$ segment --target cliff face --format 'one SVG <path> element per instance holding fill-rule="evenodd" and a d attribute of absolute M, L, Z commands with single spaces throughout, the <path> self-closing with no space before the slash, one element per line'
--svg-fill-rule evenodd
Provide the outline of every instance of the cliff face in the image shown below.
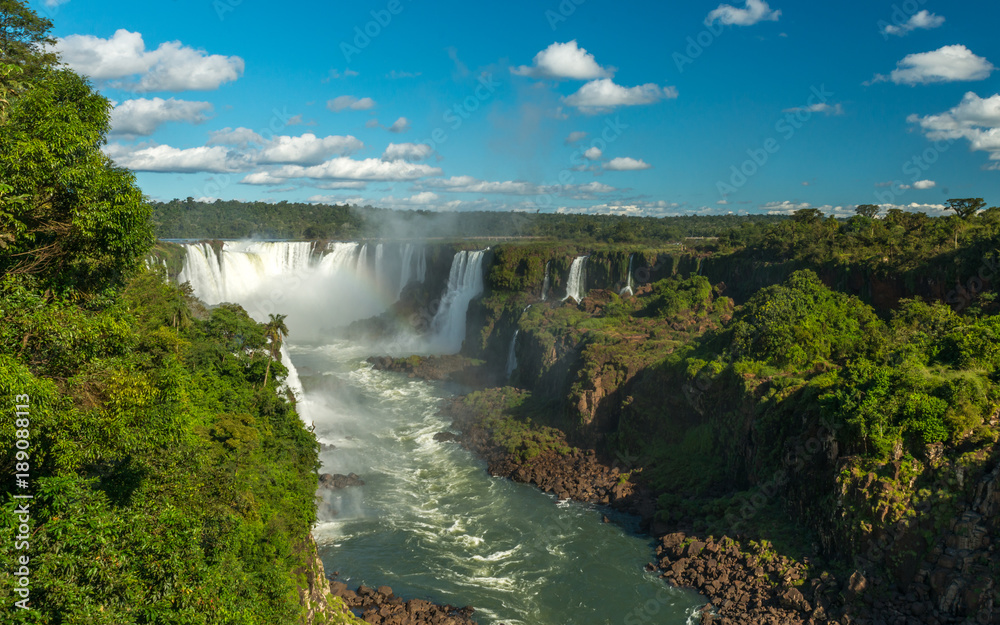
<path fill-rule="evenodd" d="M 363 622 L 355 617 L 341 599 L 332 593 L 330 582 L 326 575 L 323 564 L 319 558 L 315 542 L 311 536 L 302 541 L 296 551 L 304 563 L 293 572 L 297 580 L 297 590 L 303 610 L 303 615 L 299 622 L 302 625 L 355 625 Z"/>
<path fill-rule="evenodd" d="M 815 390 L 809 390 L 797 374 L 786 378 L 762 368 L 739 374 L 719 361 L 685 369 L 693 343 L 711 344 L 713 333 L 732 311 L 732 301 L 714 317 L 692 314 L 650 320 L 630 304 L 650 295 L 650 283 L 673 276 L 704 275 L 725 295 L 743 302 L 759 289 L 780 283 L 801 266 L 794 261 L 766 262 L 732 255 L 719 257 L 696 252 L 650 252 L 591 253 L 587 273 L 588 297 L 581 303 L 538 302 L 538 265 L 509 273 L 523 280 L 490 281 L 483 300 L 470 308 L 467 350 L 500 369 L 506 362 L 514 329 L 517 366 L 508 384 L 527 390 L 555 416 L 548 423 L 563 430 L 572 444 L 596 449 L 603 456 L 642 472 L 641 482 L 660 494 L 653 530 L 658 533 L 680 529 L 718 535 L 725 532 L 783 534 L 774 524 L 794 522 L 786 537 L 816 541 L 804 550 L 859 569 L 842 590 L 850 597 L 867 597 L 876 615 L 880 605 L 906 618 L 934 617 L 941 623 L 968 617 L 980 623 L 1000 623 L 1000 601 L 995 580 L 1000 578 L 1000 556 L 997 552 L 1000 448 L 966 445 L 967 452 L 942 456 L 940 447 L 929 446 L 922 457 L 913 458 L 897 450 L 887 462 L 875 463 L 844 454 L 842 424 L 826 421 Z M 964 264 L 943 262 L 892 275 L 882 269 L 829 265 L 816 269 L 822 282 L 840 292 L 854 294 L 885 314 L 905 298 L 946 299 Z M 627 279 L 630 258 L 637 299 L 624 301 L 633 313 L 622 316 L 618 290 Z M 498 252 L 489 271 L 496 273 L 506 257 Z M 800 374 L 806 379 L 824 372 L 822 368 Z M 572 253 L 561 260 L 567 271 Z"/>

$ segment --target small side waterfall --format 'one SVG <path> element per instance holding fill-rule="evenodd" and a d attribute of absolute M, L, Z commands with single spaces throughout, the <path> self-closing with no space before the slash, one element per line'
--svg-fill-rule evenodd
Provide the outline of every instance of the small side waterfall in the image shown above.
<path fill-rule="evenodd" d="M 386 277 L 384 271 L 384 245 L 380 243 L 376 245 L 375 260 L 375 278 L 377 286 L 384 287 L 387 283 Z"/>
<path fill-rule="evenodd" d="M 632 273 L 633 265 L 635 255 L 634 253 L 630 255 L 628 268 L 627 273 L 627 286 L 620 291 L 620 296 L 631 296 L 634 294 L 632 277 Z"/>
<path fill-rule="evenodd" d="M 508 353 L 508 357 L 505 371 L 508 380 L 510 379 L 512 374 L 517 367 L 518 366 L 516 354 L 516 343 L 519 332 L 519 328 L 516 328 L 512 337 Z M 522 312 L 522 316 L 531 308 L 530 304 L 524 308 Z"/>
<path fill-rule="evenodd" d="M 517 338 L 519 334 L 519 329 L 516 329 L 513 335 L 510 343 L 506 368 L 506 374 L 508 381 L 512 374 L 517 367 L 517 359 L 515 349 Z"/>
<path fill-rule="evenodd" d="M 426 280 L 427 263 L 426 256 L 426 247 L 421 247 L 418 258 L 416 270 L 416 280 L 423 284 Z"/>
<path fill-rule="evenodd" d="M 566 295 L 562 301 L 572 298 L 579 303 L 585 295 L 585 282 L 586 280 L 585 267 L 587 256 L 580 256 L 574 259 L 571 265 L 567 283 L 567 291 Z"/>
<path fill-rule="evenodd" d="M 546 301 L 548 292 L 550 287 L 550 271 L 551 261 L 547 261 L 545 268 L 545 271 L 542 289 L 541 298 L 542 301 Z"/>
<path fill-rule="evenodd" d="M 434 337 L 433 342 L 446 353 L 459 353 L 465 336 L 468 306 L 472 299 L 482 294 L 484 285 L 482 264 L 485 250 L 479 251 L 461 251 L 455 254 L 450 271 L 447 290 L 431 325 Z"/>
<path fill-rule="evenodd" d="M 403 249 L 402 254 L 402 261 L 400 273 L 400 278 L 395 299 L 399 300 L 403 290 L 410 281 L 414 248 L 412 244 L 407 243 Z"/>

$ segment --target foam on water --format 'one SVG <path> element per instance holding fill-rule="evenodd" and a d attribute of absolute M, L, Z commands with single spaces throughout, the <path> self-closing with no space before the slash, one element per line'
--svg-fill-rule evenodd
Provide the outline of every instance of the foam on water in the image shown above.
<path fill-rule="evenodd" d="M 322 442 L 337 447 L 320 455 L 323 473 L 358 473 L 366 485 L 333 492 L 321 490 L 314 533 L 328 572 L 338 571 L 349 586 L 390 584 L 398 595 L 457 605 L 473 605 L 480 624 L 606 625 L 622 623 L 637 606 L 657 606 L 655 622 L 676 625 L 687 622 L 691 609 L 705 602 L 691 592 L 667 588 L 662 581 L 641 569 L 653 556 L 650 540 L 630 536 L 617 526 L 601 523 L 601 511 L 571 502 L 559 502 L 532 487 L 489 477 L 482 462 L 458 444 L 436 442 L 433 435 L 451 426 L 438 412 L 442 401 L 452 397 L 443 386 L 374 369 L 365 360 L 373 347 L 328 339 L 323 327 L 387 306 L 385 299 L 363 297 L 380 289 L 395 297 L 406 272 L 389 278 L 390 267 L 411 266 L 407 281 L 426 279 L 426 250 L 334 243 L 320 256 L 304 246 L 227 245 L 218 256 L 210 246 L 190 245 L 184 271 L 198 295 L 216 303 L 232 296 L 258 319 L 269 311 L 288 312 L 289 335 L 281 354 L 289 373 L 284 383 L 299 397 L 298 407 Z M 482 289 L 482 252 L 460 252 L 453 263 L 450 304 L 435 325 L 437 336 L 457 350 L 465 333 L 465 307 Z"/>

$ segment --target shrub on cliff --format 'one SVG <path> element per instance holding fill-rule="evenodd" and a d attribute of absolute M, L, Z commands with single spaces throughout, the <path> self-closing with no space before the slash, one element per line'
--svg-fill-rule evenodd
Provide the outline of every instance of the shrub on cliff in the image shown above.
<path fill-rule="evenodd" d="M 811 270 L 794 272 L 784 283 L 760 290 L 734 316 L 731 328 L 731 349 L 737 359 L 765 361 L 780 367 L 805 368 L 818 361 L 841 361 L 852 357 L 877 354 L 884 346 L 885 325 L 869 307 L 856 298 L 828 289 Z"/>

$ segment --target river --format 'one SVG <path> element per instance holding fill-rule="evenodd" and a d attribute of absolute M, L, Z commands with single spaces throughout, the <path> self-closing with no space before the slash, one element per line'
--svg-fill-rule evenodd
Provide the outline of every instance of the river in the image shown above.
<path fill-rule="evenodd" d="M 184 278 L 190 279 L 197 295 L 213 305 L 227 295 L 263 321 L 277 294 L 290 312 L 286 354 L 294 368 L 291 385 L 301 392 L 300 413 L 321 441 L 336 448 L 320 454 L 324 473 L 359 473 L 366 485 L 322 494 L 314 533 L 326 571 L 352 587 L 390 585 L 396 595 L 476 608 L 475 620 L 482 624 L 583 625 L 659 623 L 669 625 L 689 623 L 703 600 L 696 593 L 672 588 L 642 566 L 654 559 L 652 539 L 631 532 L 628 518 L 615 518 L 619 523 L 602 523 L 603 510 L 573 502 L 559 502 L 535 488 L 488 476 L 483 462 L 455 443 L 438 443 L 432 437 L 450 426 L 439 414 L 440 403 L 458 390 L 439 383 L 411 379 L 397 373 L 376 371 L 365 361 L 373 347 L 325 338 L 314 321 L 323 315 L 309 305 L 341 300 L 328 293 L 338 285 L 356 285 L 359 275 L 327 283 L 321 296 L 290 285 L 289 272 L 317 271 L 328 278 L 337 273 L 298 250 L 235 245 L 229 254 L 258 255 L 250 258 L 229 258 L 215 265 L 201 257 L 190 267 L 193 255 L 213 253 L 190 245 Z M 441 327 L 441 336 L 456 336 L 458 329 Z M 452 277 L 459 288 L 482 288 Z M 357 273 L 359 263 L 352 259 L 342 265 Z M 467 305 L 468 291 L 452 299 Z M 368 298 L 367 313 L 377 299 Z M 386 290 L 399 292 L 397 283 Z M 310 290 L 319 286 L 309 279 Z"/>

